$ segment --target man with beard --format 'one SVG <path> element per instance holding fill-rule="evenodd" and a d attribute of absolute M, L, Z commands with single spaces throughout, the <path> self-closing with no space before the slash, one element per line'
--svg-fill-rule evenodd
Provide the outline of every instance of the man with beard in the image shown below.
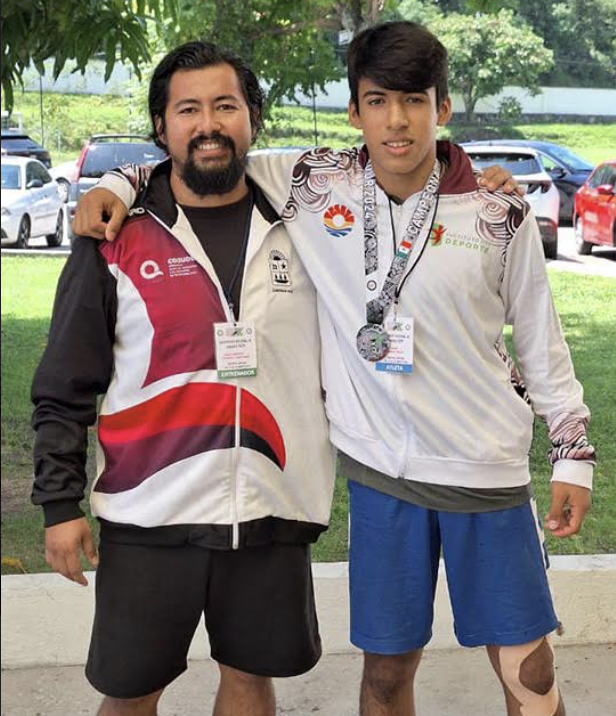
<path fill-rule="evenodd" d="M 213 657 L 219 664 L 221 677 L 214 716 L 273 716 L 276 707 L 271 677 L 302 674 L 313 667 L 321 653 L 310 569 L 310 545 L 328 524 L 334 473 L 321 394 L 315 292 L 279 219 L 260 191 L 244 174 L 247 152 L 261 125 L 262 96 L 256 77 L 238 57 L 207 43 L 191 42 L 169 53 L 154 70 L 148 103 L 157 143 L 170 154 L 154 171 L 114 244 L 78 238 L 59 282 L 47 348 L 34 378 L 35 478 L 33 501 L 44 508 L 46 559 L 52 568 L 81 585 L 87 584 L 80 562 L 81 551 L 97 569 L 95 618 L 86 675 L 105 697 L 98 716 L 155 716 L 163 689 L 185 669 L 188 648 L 203 613 Z M 87 430 L 98 417 L 98 469 L 90 497 L 92 511 L 100 523 L 100 560 L 80 504 L 86 484 Z"/>

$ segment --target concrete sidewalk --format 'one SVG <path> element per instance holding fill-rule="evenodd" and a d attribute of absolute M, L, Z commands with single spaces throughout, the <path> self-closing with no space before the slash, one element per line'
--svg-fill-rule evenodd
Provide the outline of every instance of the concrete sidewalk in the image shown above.
<path fill-rule="evenodd" d="M 483 649 L 427 650 L 417 678 L 418 716 L 505 716 L 501 691 Z M 1 716 L 93 716 L 101 698 L 89 687 L 83 675 L 83 666 L 22 669 L 3 671 Z M 278 714 L 293 716 L 357 716 L 357 699 L 362 657 L 356 654 L 326 655 L 313 671 L 302 677 L 277 681 Z M 575 647 L 562 647 L 557 650 L 559 681 L 566 702 L 568 716 L 611 716 L 616 713 L 616 645 L 586 645 Z M 212 661 L 191 661 L 187 672 L 170 686 L 161 703 L 160 716 L 205 716 L 211 713 L 217 682 L 217 668 Z"/>
<path fill-rule="evenodd" d="M 86 683 L 82 665 L 87 655 L 94 605 L 93 574 L 89 573 L 90 586 L 85 589 L 53 574 L 2 577 L 2 716 L 89 716 L 94 714 L 100 698 Z M 549 575 L 558 614 L 565 627 L 565 634 L 554 639 L 559 669 L 559 678 L 567 703 L 569 716 L 613 716 L 616 712 L 616 555 L 596 555 L 583 557 L 563 556 L 553 558 Z M 279 713 L 297 716 L 356 716 L 362 656 L 349 644 L 348 564 L 313 564 L 317 605 L 325 655 L 318 666 L 306 676 L 278 681 Z M 417 694 L 420 716 L 501 716 L 505 713 L 501 692 L 483 649 L 456 649 L 446 581 L 441 573 L 436 596 L 436 614 L 433 637 L 419 673 Z M 189 671 L 167 690 L 159 716 L 203 716 L 210 714 L 218 679 L 217 666 L 205 657 L 210 651 L 202 625 L 192 642 Z"/>

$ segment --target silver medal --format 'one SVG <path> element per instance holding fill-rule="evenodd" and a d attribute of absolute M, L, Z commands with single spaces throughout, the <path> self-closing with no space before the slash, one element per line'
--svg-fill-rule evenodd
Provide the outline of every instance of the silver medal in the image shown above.
<path fill-rule="evenodd" d="M 388 354 L 390 347 L 390 339 L 389 335 L 382 325 L 376 324 L 366 324 L 357 332 L 356 342 L 358 353 L 365 359 L 371 362 L 376 362 L 382 359 Z"/>

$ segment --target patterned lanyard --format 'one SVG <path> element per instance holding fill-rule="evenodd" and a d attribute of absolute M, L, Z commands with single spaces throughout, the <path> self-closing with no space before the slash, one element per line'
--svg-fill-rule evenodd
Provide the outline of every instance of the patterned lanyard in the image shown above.
<path fill-rule="evenodd" d="M 383 327 L 384 318 L 390 306 L 398 296 L 403 284 L 421 256 L 421 251 L 417 256 L 409 272 L 404 275 L 411 252 L 417 240 L 423 235 L 424 247 L 435 219 L 441 170 L 439 161 L 435 160 L 434 166 L 420 196 L 419 201 L 395 255 L 385 281 L 378 297 L 367 301 L 366 308 L 367 323 L 357 333 L 357 347 L 361 356 L 370 361 L 377 361 L 384 357 L 389 349 L 389 339 Z M 376 179 L 371 161 L 368 161 L 365 170 L 363 191 L 365 271 L 367 277 L 378 269 L 378 229 L 376 213 Z M 367 281 L 367 293 L 371 291 L 370 282 L 376 287 L 376 282 Z"/>

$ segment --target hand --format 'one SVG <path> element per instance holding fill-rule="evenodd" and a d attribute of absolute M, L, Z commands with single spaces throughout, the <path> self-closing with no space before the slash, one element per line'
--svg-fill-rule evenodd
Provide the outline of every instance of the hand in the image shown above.
<path fill-rule="evenodd" d="M 586 488 L 562 482 L 552 481 L 551 486 L 552 497 L 550 511 L 545 519 L 545 527 L 553 536 L 561 538 L 570 536 L 577 533 L 580 529 L 587 513 L 591 506 L 591 491 Z"/>
<path fill-rule="evenodd" d="M 128 213 L 126 206 L 113 192 L 102 188 L 93 188 L 80 199 L 73 222 L 74 234 L 113 241 L 120 230 L 122 224 Z M 110 217 L 106 222 L 105 217 Z"/>
<path fill-rule="evenodd" d="M 510 171 L 505 169 L 498 165 L 494 165 L 483 169 L 478 181 L 479 185 L 492 192 L 500 189 L 504 192 L 510 194 L 514 192 L 521 196 L 525 196 L 525 191 L 517 182 L 513 177 Z"/>
<path fill-rule="evenodd" d="M 87 587 L 88 582 L 83 573 L 80 561 L 81 549 L 94 569 L 98 564 L 98 555 L 92 539 L 92 535 L 87 519 L 83 518 L 72 520 L 54 525 L 45 529 L 45 556 L 47 564 L 55 571 L 61 574 L 68 579 Z"/>

